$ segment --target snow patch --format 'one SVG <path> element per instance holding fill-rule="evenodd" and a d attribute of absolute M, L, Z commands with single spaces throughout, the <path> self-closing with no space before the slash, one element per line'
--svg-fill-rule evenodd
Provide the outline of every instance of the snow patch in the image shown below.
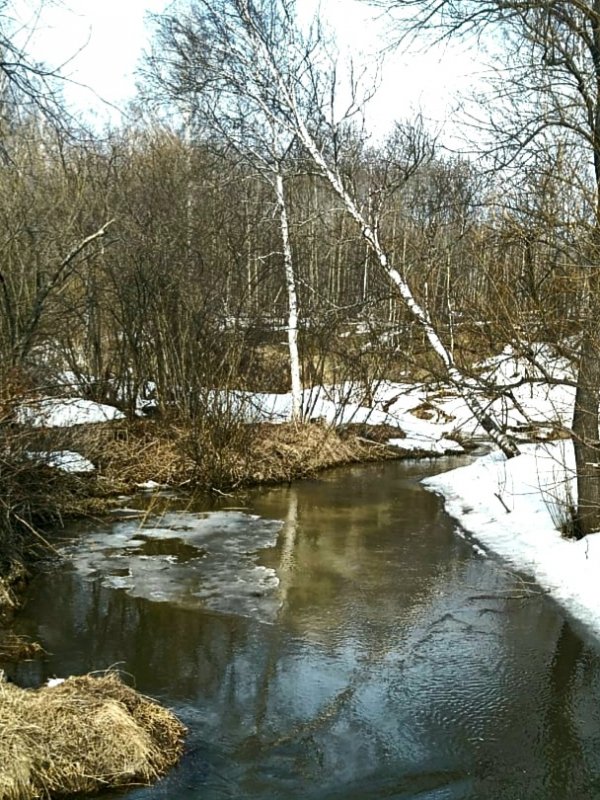
<path fill-rule="evenodd" d="M 83 456 L 75 451 L 63 450 L 59 451 L 39 452 L 30 452 L 28 455 L 31 459 L 51 467 L 57 468 L 68 473 L 89 473 L 95 471 L 95 467 L 93 463 Z"/>
<path fill-rule="evenodd" d="M 69 427 L 74 425 L 100 423 L 125 418 L 124 414 L 115 407 L 79 398 L 58 399 L 54 398 L 47 398 L 22 404 L 17 410 L 16 418 L 19 424 L 35 427 Z"/>

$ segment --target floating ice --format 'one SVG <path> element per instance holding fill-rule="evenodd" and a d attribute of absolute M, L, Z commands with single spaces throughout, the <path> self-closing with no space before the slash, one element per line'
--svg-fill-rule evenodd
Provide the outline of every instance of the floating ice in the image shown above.
<path fill-rule="evenodd" d="M 131 595 L 159 602 L 167 602 L 186 607 L 205 607 L 217 611 L 255 617 L 264 621 L 272 621 L 279 607 L 278 580 L 275 570 L 257 563 L 260 551 L 275 545 L 282 522 L 262 518 L 237 511 L 222 511 L 195 514 L 171 512 L 140 525 L 139 521 L 123 520 L 106 529 L 96 531 L 68 545 L 64 551 L 79 572 L 88 577 L 98 579 L 106 586 L 125 591 Z"/>

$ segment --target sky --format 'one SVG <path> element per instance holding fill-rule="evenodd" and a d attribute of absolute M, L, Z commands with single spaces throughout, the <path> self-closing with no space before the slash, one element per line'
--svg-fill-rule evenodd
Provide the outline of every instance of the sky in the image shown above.
<path fill-rule="evenodd" d="M 120 115 L 111 105 L 123 110 L 135 92 L 135 69 L 142 54 L 149 41 L 149 29 L 145 19 L 147 13 L 160 13 L 168 6 L 167 0 L 62 0 L 61 4 L 30 0 L 16 0 L 15 4 L 20 22 L 28 28 L 32 26 L 36 29 L 27 44 L 28 51 L 38 60 L 44 61 L 51 67 L 61 67 L 61 73 L 71 81 L 64 85 L 64 93 L 68 103 L 87 118 L 95 118 L 99 121 L 117 122 Z"/>
<path fill-rule="evenodd" d="M 65 97 L 75 113 L 99 125 L 106 122 L 118 123 L 128 101 L 135 95 L 135 70 L 144 51 L 149 45 L 150 26 L 147 21 L 148 13 L 162 13 L 169 5 L 171 0 L 53 0 L 15 0 L 18 17 L 27 29 L 36 29 L 26 45 L 34 57 L 62 70 L 71 82 L 64 86 Z M 383 135 L 392 125 L 394 120 L 411 118 L 421 111 L 434 130 L 453 126 L 458 92 L 468 89 L 478 68 L 471 55 L 457 47 L 440 46 L 387 57 L 379 93 L 373 102 L 368 120 L 372 130 Z M 352 0 L 321 0 L 320 6 L 339 40 L 342 51 L 347 50 L 355 56 L 361 51 L 367 59 L 370 53 L 379 51 L 390 27 L 388 18 L 374 19 L 375 13 L 367 4 Z M 299 9 L 308 15 L 316 0 L 298 0 Z"/>

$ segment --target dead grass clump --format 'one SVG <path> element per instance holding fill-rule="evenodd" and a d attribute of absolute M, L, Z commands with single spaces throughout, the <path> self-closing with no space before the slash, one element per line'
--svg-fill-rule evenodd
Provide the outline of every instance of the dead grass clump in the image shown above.
<path fill-rule="evenodd" d="M 398 452 L 387 446 L 387 438 L 400 438 L 404 435 L 400 429 L 382 426 L 352 425 L 336 430 L 318 422 L 299 424 L 246 423 L 238 416 L 224 412 L 220 417 L 204 417 L 193 424 L 166 420 L 142 420 L 111 427 L 95 426 L 93 430 L 80 430 L 76 449 L 98 465 L 97 491 L 105 493 L 131 491 L 135 486 L 150 480 L 163 485 L 225 490 L 263 483 L 283 482 L 314 475 L 320 470 L 339 465 L 398 457 Z"/>
<path fill-rule="evenodd" d="M 321 470 L 340 465 L 394 457 L 391 448 L 362 440 L 354 434 L 341 436 L 336 430 L 318 423 L 310 423 L 299 425 L 289 424 L 271 425 L 263 424 L 256 427 L 247 457 L 249 466 L 247 483 L 276 483 L 315 475 Z"/>
<path fill-rule="evenodd" d="M 429 401 L 424 401 L 409 412 L 417 418 L 439 423 L 440 422 L 450 422 L 455 419 L 442 410 L 433 405 Z"/>
<path fill-rule="evenodd" d="M 185 444 L 189 433 L 185 426 L 157 420 L 140 420 L 115 426 L 90 426 L 80 432 L 79 450 L 98 466 L 101 478 L 107 491 L 126 491 L 151 479 L 157 483 L 175 486 L 187 483 L 194 473 L 194 463 L 185 453 Z"/>
<path fill-rule="evenodd" d="M 361 438 L 373 443 L 386 444 L 389 439 L 398 439 L 407 438 L 404 432 L 401 428 L 389 425 L 371 425 L 367 423 L 352 423 L 344 426 L 339 433 L 345 438 L 351 435 Z"/>
<path fill-rule="evenodd" d="M 70 678 L 58 686 L 28 691 L 4 682 L 0 686 L 0 800 L 29 800 L 33 798 L 93 792 L 102 789 L 154 782 L 180 759 L 185 728 L 169 711 L 124 684 L 116 674 L 109 673 L 99 677 L 87 676 Z"/>

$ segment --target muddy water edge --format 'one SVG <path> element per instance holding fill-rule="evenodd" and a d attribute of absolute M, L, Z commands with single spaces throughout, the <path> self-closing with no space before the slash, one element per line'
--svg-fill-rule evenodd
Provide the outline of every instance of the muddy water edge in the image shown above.
<path fill-rule="evenodd" d="M 59 535 L 65 561 L 50 561 L 33 582 L 26 608 L 15 621 L 15 632 L 39 639 L 50 655 L 6 670 L 22 685 L 36 685 L 46 679 L 116 666 L 131 676 L 136 687 L 174 709 L 190 729 L 186 754 L 180 766 L 156 786 L 127 791 L 128 800 L 239 798 L 315 798 L 324 799 L 418 798 L 422 800 L 583 800 L 600 798 L 600 647 L 572 625 L 548 599 L 495 558 L 485 556 L 458 535 L 455 523 L 444 513 L 441 500 L 419 486 L 420 478 L 457 465 L 456 461 L 392 462 L 335 470 L 291 486 L 251 491 L 212 505 L 154 498 L 149 515 L 120 519 L 111 524 L 79 526 Z M 134 511 L 148 506 L 148 497 L 130 502 Z"/>

